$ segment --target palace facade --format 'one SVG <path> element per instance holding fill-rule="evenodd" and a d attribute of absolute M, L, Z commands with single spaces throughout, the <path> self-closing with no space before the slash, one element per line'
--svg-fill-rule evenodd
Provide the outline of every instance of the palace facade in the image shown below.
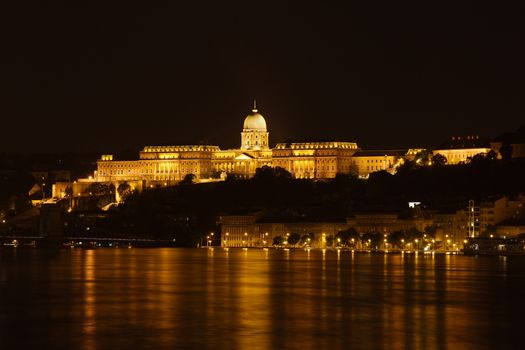
<path fill-rule="evenodd" d="M 147 146 L 140 152 L 138 160 L 122 161 L 114 159 L 113 155 L 103 155 L 97 162 L 97 168 L 92 181 L 103 182 L 141 182 L 143 186 L 153 186 L 174 184 L 184 179 L 187 174 L 194 174 L 196 182 L 224 178 L 229 175 L 245 178 L 253 177 L 257 168 L 264 166 L 282 167 L 288 171 L 296 178 L 323 179 L 333 178 L 338 174 L 353 174 L 365 177 L 371 172 L 383 170 L 394 172 L 396 167 L 409 155 L 406 151 L 378 151 L 370 153 L 360 151 L 356 143 L 335 141 L 315 142 L 291 142 L 279 143 L 272 149 L 270 148 L 269 135 L 265 118 L 260 114 L 254 103 L 254 108 L 245 118 L 241 134 L 241 143 L 238 149 L 221 150 L 219 146 L 211 145 Z"/>

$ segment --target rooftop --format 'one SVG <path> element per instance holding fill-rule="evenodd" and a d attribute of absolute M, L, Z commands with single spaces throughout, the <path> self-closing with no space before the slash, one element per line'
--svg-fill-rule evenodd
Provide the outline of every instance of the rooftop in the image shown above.
<path fill-rule="evenodd" d="M 363 157 L 382 156 L 396 156 L 401 157 L 406 155 L 408 150 L 407 149 L 383 150 L 359 150 L 352 156 L 355 157 Z"/>
<path fill-rule="evenodd" d="M 434 149 L 442 150 L 449 149 L 460 149 L 483 148 L 490 148 L 489 139 L 481 137 L 478 135 L 469 135 L 465 136 L 453 136 L 447 141 L 441 144 Z"/>

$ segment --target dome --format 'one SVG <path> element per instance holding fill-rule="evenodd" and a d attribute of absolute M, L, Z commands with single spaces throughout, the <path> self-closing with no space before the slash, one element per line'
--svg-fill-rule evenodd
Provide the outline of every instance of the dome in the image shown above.
<path fill-rule="evenodd" d="M 266 131 L 267 128 L 265 119 L 262 115 L 258 113 L 258 110 L 254 108 L 250 114 L 245 118 L 243 127 L 244 129 L 248 129 Z"/>

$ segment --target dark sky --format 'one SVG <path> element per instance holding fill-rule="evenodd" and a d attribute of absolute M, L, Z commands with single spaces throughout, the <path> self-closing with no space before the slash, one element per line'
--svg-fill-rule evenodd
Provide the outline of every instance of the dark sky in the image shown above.
<path fill-rule="evenodd" d="M 155 7 L 149 1 L 97 1 L 27 2 L 0 11 L 1 47 L 0 54 L 2 94 L 0 152 L 96 151 L 130 149 L 156 144 L 209 143 L 227 147 L 239 146 L 243 117 L 249 112 L 253 98 L 257 98 L 261 113 L 267 118 L 271 144 L 287 139 L 325 138 L 358 142 L 362 148 L 401 147 L 437 144 L 451 135 L 473 133 L 489 136 L 516 129 L 524 123 L 525 63 L 523 20 L 525 13 L 522 5 L 506 5 L 498 1 L 483 5 L 476 1 L 433 2 L 425 1 L 402 2 L 348 1 L 341 2 L 229 1 L 171 1 L 164 6 Z"/>

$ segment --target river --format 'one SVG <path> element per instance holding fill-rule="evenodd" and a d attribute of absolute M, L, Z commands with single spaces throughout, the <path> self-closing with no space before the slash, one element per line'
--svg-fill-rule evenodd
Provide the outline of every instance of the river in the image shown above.
<path fill-rule="evenodd" d="M 7 349 L 273 349 L 485 349 L 520 348 L 525 315 L 525 257 L 473 257 L 457 255 L 424 255 L 376 254 L 310 250 L 268 250 L 176 249 L 103 248 L 94 250 L 66 249 L 56 251 L 36 249 L 2 248 L 0 252 L 0 349 Z"/>

